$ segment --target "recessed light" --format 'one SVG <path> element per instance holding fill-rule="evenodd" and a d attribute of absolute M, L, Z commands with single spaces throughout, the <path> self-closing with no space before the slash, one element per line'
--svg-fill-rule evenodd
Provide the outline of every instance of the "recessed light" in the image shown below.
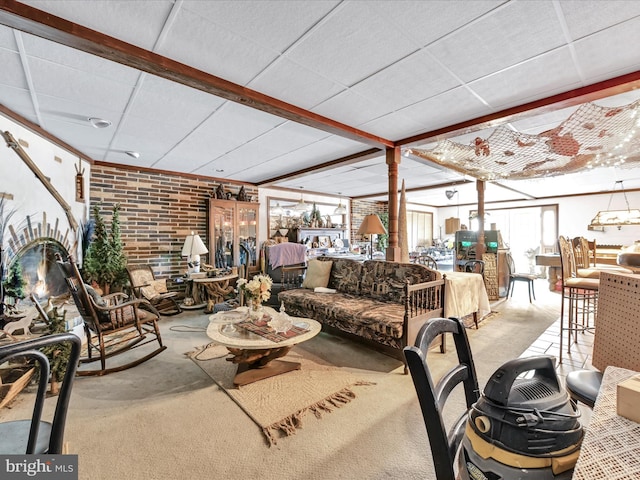
<path fill-rule="evenodd" d="M 137 159 L 140 157 L 140 153 L 135 151 L 126 151 L 125 153 L 129 156 L 133 158 Z"/>
<path fill-rule="evenodd" d="M 106 128 L 112 125 L 112 122 L 108 120 L 100 118 L 94 117 L 90 117 L 88 120 L 92 125 L 95 128 Z"/>
<path fill-rule="evenodd" d="M 224 172 L 224 169 L 217 169 L 214 171 L 219 172 Z"/>

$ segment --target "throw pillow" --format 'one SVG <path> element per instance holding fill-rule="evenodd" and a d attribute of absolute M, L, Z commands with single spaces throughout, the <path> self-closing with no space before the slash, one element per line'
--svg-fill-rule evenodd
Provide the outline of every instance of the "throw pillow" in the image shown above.
<path fill-rule="evenodd" d="M 146 299 L 151 300 L 163 293 L 167 293 L 168 291 L 166 284 L 166 278 L 161 280 L 153 280 L 149 282 L 147 286 L 141 287 L 142 294 Z"/>
<path fill-rule="evenodd" d="M 302 288 L 313 289 L 317 287 L 324 287 L 326 288 L 329 282 L 330 273 L 333 262 L 331 261 L 320 261 L 316 259 L 309 261 L 305 278 L 302 284 Z"/>
<path fill-rule="evenodd" d="M 85 288 L 87 292 L 93 301 L 97 306 L 104 307 L 106 304 L 105 300 L 102 297 L 93 287 L 87 284 L 85 284 Z"/>
<path fill-rule="evenodd" d="M 141 287 L 140 290 L 142 296 L 148 300 L 151 300 L 160 295 L 152 285 L 146 285 L 148 286 Z"/>
<path fill-rule="evenodd" d="M 166 284 L 166 279 L 163 279 L 159 280 L 154 280 L 149 283 L 152 285 L 156 292 L 160 294 L 164 293 L 168 293 L 168 290 Z"/>

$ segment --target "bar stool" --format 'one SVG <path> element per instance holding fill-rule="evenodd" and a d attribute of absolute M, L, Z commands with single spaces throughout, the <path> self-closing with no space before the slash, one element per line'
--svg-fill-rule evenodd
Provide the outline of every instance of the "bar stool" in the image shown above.
<path fill-rule="evenodd" d="M 562 297 L 561 304 L 561 320 L 559 363 L 562 363 L 564 331 L 567 331 L 567 354 L 571 353 L 572 334 L 574 337 L 574 344 L 577 340 L 577 334 L 592 330 L 595 326 L 595 319 L 599 286 L 599 279 L 578 277 L 572 242 L 565 237 L 559 236 L 558 243 L 561 260 Z M 568 301 L 568 317 L 565 327 L 564 311 L 565 301 Z M 590 321 L 592 316 L 594 321 L 592 327 Z"/>

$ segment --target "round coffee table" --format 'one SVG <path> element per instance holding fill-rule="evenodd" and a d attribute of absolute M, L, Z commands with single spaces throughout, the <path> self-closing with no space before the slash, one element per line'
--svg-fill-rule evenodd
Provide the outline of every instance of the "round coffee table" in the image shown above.
<path fill-rule="evenodd" d="M 221 314 L 217 314 L 210 317 L 210 323 L 207 329 L 207 334 L 213 341 L 226 347 L 233 356 L 226 359 L 238 364 L 238 369 L 234 381 L 234 385 L 239 386 L 244 385 L 273 376 L 300 369 L 300 363 L 280 360 L 275 360 L 284 356 L 297 344 L 312 338 L 320 332 L 321 324 L 315 320 L 297 317 L 290 317 L 294 326 L 307 331 L 277 342 L 245 329 L 234 320 L 232 329 Z M 265 313 L 272 317 L 278 313 L 270 307 L 264 307 Z"/>

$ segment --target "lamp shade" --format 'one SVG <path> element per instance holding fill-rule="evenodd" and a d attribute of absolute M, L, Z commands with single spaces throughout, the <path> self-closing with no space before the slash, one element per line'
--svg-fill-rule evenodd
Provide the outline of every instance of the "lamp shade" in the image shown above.
<path fill-rule="evenodd" d="M 387 232 L 380 219 L 377 214 L 369 214 L 364 218 L 362 223 L 358 230 L 357 234 L 361 235 L 380 234 L 386 234 Z"/>
<path fill-rule="evenodd" d="M 182 256 L 189 256 L 200 255 L 208 253 L 208 249 L 207 249 L 199 235 L 193 233 L 186 237 L 182 250 Z"/>

